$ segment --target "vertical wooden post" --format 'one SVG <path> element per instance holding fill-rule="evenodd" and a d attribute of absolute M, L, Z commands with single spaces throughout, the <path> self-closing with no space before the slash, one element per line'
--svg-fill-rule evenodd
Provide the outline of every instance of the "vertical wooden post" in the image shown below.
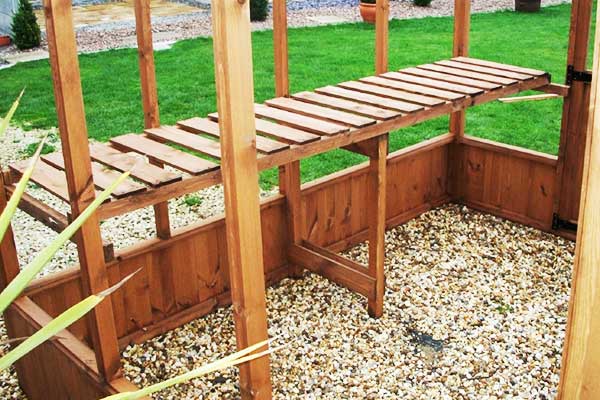
<path fill-rule="evenodd" d="M 369 239 L 369 261 L 368 270 L 370 275 L 376 279 L 376 285 L 375 298 L 368 298 L 368 309 L 370 316 L 378 318 L 383 314 L 383 301 L 385 286 L 384 261 L 385 261 L 385 236 L 386 214 L 386 165 L 388 149 L 388 135 L 383 135 L 374 139 L 375 143 L 375 148 L 370 158 L 369 168 L 368 207 L 369 231 L 368 235 Z"/>
<path fill-rule="evenodd" d="M 376 0 L 376 51 L 375 64 L 376 74 L 381 74 L 387 72 L 388 68 L 388 49 L 389 45 L 388 41 L 389 33 L 389 0 Z"/>
<path fill-rule="evenodd" d="M 600 160 L 600 83 L 599 79 L 600 69 L 600 14 L 597 14 L 596 36 L 594 49 L 593 78 L 591 87 L 590 114 L 584 159 L 577 245 L 574 263 L 572 287 L 569 308 L 565 341 L 562 358 L 562 364 L 558 398 L 563 399 L 591 400 L 600 398 L 600 382 L 598 374 L 600 370 L 600 223 Z"/>
<path fill-rule="evenodd" d="M 454 30 L 453 57 L 468 56 L 469 52 L 470 17 L 471 0 L 455 0 L 454 5 Z M 449 132 L 455 134 L 457 141 L 464 136 L 465 131 L 466 119 L 465 110 L 452 113 L 450 117 Z"/>
<path fill-rule="evenodd" d="M 9 227 L 0 243 L 0 291 L 4 289 L 8 284 L 13 279 L 19 274 L 19 263 L 12 229 L 9 225 Z M 7 199 L 3 174 L 0 165 L 0 215 L 4 210 L 7 203 Z"/>
<path fill-rule="evenodd" d="M 577 220 L 579 213 L 580 191 L 582 183 L 584 154 L 586 141 L 590 95 L 590 83 L 575 80 L 571 82 L 565 82 L 570 85 L 569 95 L 564 98 L 560 142 L 557 169 L 557 188 L 554 208 L 557 215 L 561 220 L 572 221 Z M 571 10 L 571 21 L 567 60 L 567 69 L 570 65 L 574 71 L 585 71 L 587 67 L 588 46 L 593 2 L 592 0 L 573 0 Z"/>
<path fill-rule="evenodd" d="M 286 0 L 273 0 L 273 31 L 275 75 L 275 92 L 277 97 L 287 97 L 290 93 L 289 81 L 288 42 Z M 288 231 L 290 243 L 297 244 L 302 242 L 301 227 L 301 186 L 300 161 L 295 161 L 279 168 L 279 190 L 281 194 L 285 195 L 286 199 Z M 289 274 L 293 277 L 298 277 L 302 276 L 303 269 L 297 265 L 289 264 Z"/>
<path fill-rule="evenodd" d="M 258 181 L 253 85 L 251 34 L 249 11 L 249 0 L 212 0 L 212 12 L 217 102 L 221 134 L 222 170 L 225 198 L 226 228 L 232 299 L 238 348 L 244 348 L 267 338 L 267 322 Z M 263 357 L 240 366 L 240 389 L 243 399 L 271 399 L 271 390 L 269 357 Z"/>
<path fill-rule="evenodd" d="M 273 0 L 273 37 L 274 53 L 275 75 L 275 91 L 277 97 L 285 96 L 289 96 L 288 48 L 287 16 L 286 5 L 286 0 Z"/>
<path fill-rule="evenodd" d="M 151 24 L 151 9 L 149 0 L 134 0 L 139 65 L 145 128 L 154 128 L 160 126 L 159 110 L 152 35 Z M 162 239 L 166 239 L 171 236 L 170 221 L 168 209 L 168 202 L 163 202 L 153 206 L 154 210 L 157 236 Z M 156 165 L 162 168 L 164 165 Z"/>
<path fill-rule="evenodd" d="M 93 201 L 95 193 L 91 170 L 91 164 L 77 52 L 70 0 L 44 0 L 47 36 L 54 88 L 54 92 L 72 214 L 75 218 Z M 98 218 L 95 212 L 82 226 L 76 236 L 76 240 L 81 270 L 82 291 L 84 296 L 99 292 L 108 288 L 108 278 L 104 262 L 103 247 Z M 88 314 L 87 320 L 98 367 L 100 373 L 108 382 L 118 375 L 120 370 L 120 357 L 111 301 L 104 301 Z"/>

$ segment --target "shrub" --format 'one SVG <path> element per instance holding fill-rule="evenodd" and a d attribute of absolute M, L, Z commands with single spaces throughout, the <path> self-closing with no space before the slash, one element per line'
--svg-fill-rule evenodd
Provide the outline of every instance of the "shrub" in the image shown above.
<path fill-rule="evenodd" d="M 41 37 L 40 27 L 39 26 L 31 5 L 29 0 L 20 0 L 19 8 L 17 12 L 13 17 L 12 27 L 13 35 L 12 39 L 20 50 L 29 49 L 36 47 L 40 45 Z"/>
<path fill-rule="evenodd" d="M 426 7 L 430 5 L 432 0 L 413 0 L 415 5 L 421 7 Z"/>
<path fill-rule="evenodd" d="M 262 21 L 266 20 L 268 13 L 268 0 L 250 0 L 250 17 L 251 21 Z"/>

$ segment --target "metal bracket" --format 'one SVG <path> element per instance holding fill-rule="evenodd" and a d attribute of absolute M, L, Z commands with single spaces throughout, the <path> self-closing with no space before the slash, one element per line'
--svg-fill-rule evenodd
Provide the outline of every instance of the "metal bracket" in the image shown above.
<path fill-rule="evenodd" d="M 566 85 L 571 85 L 575 81 L 580 81 L 586 83 L 591 83 L 592 79 L 592 73 L 589 71 L 576 71 L 573 65 L 567 65 Z"/>
<path fill-rule="evenodd" d="M 570 221 L 561 219 L 557 213 L 554 213 L 553 216 L 552 225 L 552 229 L 555 230 L 567 230 L 576 232 L 578 227 L 577 223 Z"/>

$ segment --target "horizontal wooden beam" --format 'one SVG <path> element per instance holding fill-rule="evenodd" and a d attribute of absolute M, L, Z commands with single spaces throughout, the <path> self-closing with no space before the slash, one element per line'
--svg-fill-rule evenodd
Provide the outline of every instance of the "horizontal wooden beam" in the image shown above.
<path fill-rule="evenodd" d="M 69 224 L 69 221 L 67 216 L 50 207 L 41 201 L 26 193 L 24 193 L 19 204 L 19 208 L 26 213 L 49 228 L 58 233 L 62 232 Z M 115 256 L 113 244 L 103 239 L 103 249 L 104 257 L 106 262 L 113 260 Z M 7 196 L 11 196 L 14 193 L 15 185 L 10 185 L 6 187 Z M 74 237 L 69 240 L 74 241 Z"/>
<path fill-rule="evenodd" d="M 345 260 L 343 263 L 338 260 L 340 256 L 332 257 L 331 252 L 320 247 L 317 251 L 317 246 L 311 245 L 310 248 L 305 247 L 306 241 L 301 245 L 291 244 L 288 249 L 288 257 L 291 263 L 301 266 L 336 283 L 368 298 L 375 297 L 375 279 L 367 275 L 366 268 L 349 260 Z M 350 268 L 348 263 L 356 264 Z M 366 269 L 361 273 L 360 268 Z"/>
<path fill-rule="evenodd" d="M 567 85 L 553 83 L 540 87 L 534 90 L 550 94 L 556 94 L 563 97 L 567 97 L 569 94 L 571 86 Z"/>
<path fill-rule="evenodd" d="M 469 135 L 466 135 L 460 139 L 459 143 L 471 146 L 490 150 L 511 156 L 530 160 L 553 166 L 556 166 L 557 162 L 557 157 L 553 155 L 548 154 L 516 146 L 505 144 L 498 142 Z"/>

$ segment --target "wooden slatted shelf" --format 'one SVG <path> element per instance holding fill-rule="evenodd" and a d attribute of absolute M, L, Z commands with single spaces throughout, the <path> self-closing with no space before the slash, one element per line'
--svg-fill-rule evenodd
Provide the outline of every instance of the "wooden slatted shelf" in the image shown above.
<path fill-rule="evenodd" d="M 464 57 L 459 57 L 350 81 L 268 100 L 263 104 L 255 104 L 256 143 L 259 170 L 275 167 L 341 147 L 354 151 L 361 151 L 355 144 L 400 128 L 525 90 L 540 88 L 550 83 L 550 75 L 542 71 Z M 132 178 L 118 188 L 111 202 L 102 206 L 99 211 L 100 217 L 104 219 L 143 207 L 156 204 L 220 182 L 220 132 L 217 113 L 213 113 L 204 118 L 195 117 L 180 121 L 174 126 L 164 126 L 145 130 L 143 135 L 128 134 L 112 138 L 109 144 L 94 144 L 90 145 L 94 182 L 98 189 L 106 188 L 121 171 L 130 170 Z M 45 155 L 31 180 L 63 200 L 69 201 L 61 153 Z M 26 162 L 11 165 L 11 171 L 18 176 L 26 166 Z M 162 165 L 167 165 L 180 172 L 163 169 Z M 200 154 L 201 158 L 180 148 Z"/>

